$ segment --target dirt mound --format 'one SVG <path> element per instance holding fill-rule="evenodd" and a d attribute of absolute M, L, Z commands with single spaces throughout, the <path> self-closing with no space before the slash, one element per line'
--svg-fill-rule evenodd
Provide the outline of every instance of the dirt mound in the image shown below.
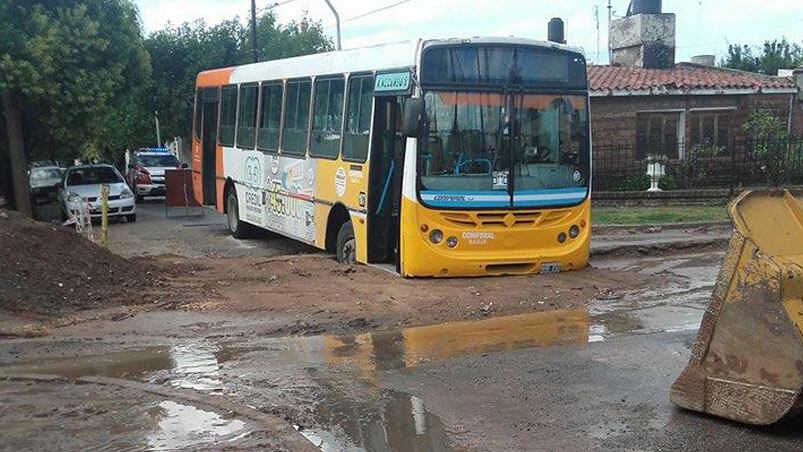
<path fill-rule="evenodd" d="M 145 262 L 134 262 L 115 255 L 76 234 L 73 230 L 31 220 L 11 211 L 0 210 L 0 310 L 50 315 L 60 315 L 84 309 L 112 306 L 120 304 L 147 303 L 143 291 L 162 283 L 157 276 L 161 273 L 153 266 Z"/>

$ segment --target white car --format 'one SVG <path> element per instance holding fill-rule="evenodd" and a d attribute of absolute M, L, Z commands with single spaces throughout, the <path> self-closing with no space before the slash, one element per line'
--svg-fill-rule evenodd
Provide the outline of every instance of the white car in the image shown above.
<path fill-rule="evenodd" d="M 89 206 L 91 217 L 96 218 L 101 217 L 101 185 L 109 185 L 108 217 L 125 217 L 128 222 L 136 222 L 136 206 L 134 194 L 116 168 L 110 165 L 98 164 L 96 165 L 84 165 L 71 167 L 66 172 L 59 198 L 63 219 L 67 219 L 78 212 L 82 203 Z"/>
<path fill-rule="evenodd" d="M 127 181 L 129 185 L 135 193 L 138 200 L 142 200 L 146 197 L 165 196 L 165 171 L 169 169 L 176 169 L 180 167 L 180 163 L 178 159 L 166 149 L 149 149 L 135 152 L 128 166 Z"/>

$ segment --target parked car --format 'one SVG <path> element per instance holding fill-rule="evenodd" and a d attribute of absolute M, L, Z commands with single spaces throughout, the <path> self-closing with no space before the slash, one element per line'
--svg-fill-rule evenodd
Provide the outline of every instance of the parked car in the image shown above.
<path fill-rule="evenodd" d="M 55 167 L 60 168 L 60 166 L 58 162 L 54 160 L 50 159 L 46 159 L 48 160 L 44 160 L 34 161 L 29 163 L 29 169 L 45 167 Z"/>
<path fill-rule="evenodd" d="M 59 191 L 62 185 L 63 175 L 61 168 L 52 166 L 48 167 L 36 167 L 31 169 L 29 173 L 29 180 L 31 197 L 31 201 L 34 205 L 52 202 L 57 200 Z"/>
<path fill-rule="evenodd" d="M 133 154 L 129 163 L 126 179 L 129 185 L 136 195 L 138 201 L 142 200 L 146 197 L 161 196 L 165 196 L 165 170 L 170 169 L 175 169 L 180 167 L 180 161 L 167 149 L 141 149 Z"/>
<path fill-rule="evenodd" d="M 88 203 L 93 218 L 101 217 L 101 185 L 109 185 L 109 194 L 108 213 L 109 217 L 125 217 L 129 223 L 136 221 L 136 206 L 134 193 L 128 186 L 119 171 L 112 165 L 100 164 L 102 165 L 84 165 L 67 168 L 59 198 L 63 218 L 66 220 L 71 214 L 75 214 L 80 208 L 81 203 Z"/>

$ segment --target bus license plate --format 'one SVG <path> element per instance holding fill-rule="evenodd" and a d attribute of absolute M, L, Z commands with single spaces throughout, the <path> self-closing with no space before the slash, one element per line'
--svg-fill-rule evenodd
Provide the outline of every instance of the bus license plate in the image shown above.
<path fill-rule="evenodd" d="M 545 263 L 541 265 L 540 274 L 553 274 L 560 273 L 561 269 L 560 263 Z"/>

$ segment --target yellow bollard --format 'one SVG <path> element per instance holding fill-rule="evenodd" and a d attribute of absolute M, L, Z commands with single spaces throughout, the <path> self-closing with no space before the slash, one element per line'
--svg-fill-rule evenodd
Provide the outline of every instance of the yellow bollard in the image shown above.
<path fill-rule="evenodd" d="M 109 189 L 109 185 L 101 185 L 101 246 L 108 247 L 108 209 Z"/>

